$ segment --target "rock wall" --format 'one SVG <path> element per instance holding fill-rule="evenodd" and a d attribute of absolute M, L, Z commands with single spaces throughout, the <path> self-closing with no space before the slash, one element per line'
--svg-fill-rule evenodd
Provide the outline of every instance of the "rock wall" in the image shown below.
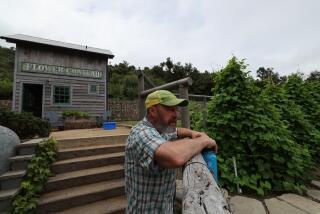
<path fill-rule="evenodd" d="M 2 109 L 10 111 L 12 106 L 12 100 L 0 100 L 0 109 Z"/>
<path fill-rule="evenodd" d="M 111 118 L 111 120 L 118 121 L 138 120 L 139 118 L 138 104 L 138 100 L 123 100 L 113 99 L 109 99 L 109 107 L 112 113 Z"/>

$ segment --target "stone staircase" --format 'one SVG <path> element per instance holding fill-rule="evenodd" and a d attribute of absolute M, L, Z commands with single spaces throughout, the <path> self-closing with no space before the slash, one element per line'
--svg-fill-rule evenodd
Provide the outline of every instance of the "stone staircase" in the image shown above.
<path fill-rule="evenodd" d="M 27 165 L 29 160 L 33 157 L 35 153 L 35 149 L 38 143 L 42 141 L 42 139 L 35 139 L 16 145 L 16 155 L 10 158 L 9 159 L 9 163 L 10 167 L 9 171 L 5 173 L 0 176 L 0 213 L 8 213 L 10 208 L 11 202 L 15 195 L 18 193 L 21 181 L 26 172 Z"/>
<path fill-rule="evenodd" d="M 117 136 L 92 137 L 88 138 L 58 140 L 58 158 L 51 168 L 55 175 L 49 178 L 44 191 L 40 197 L 38 205 L 37 213 L 75 213 L 79 214 L 84 213 L 98 214 L 117 213 L 124 213 L 126 202 L 124 190 L 124 157 L 125 141 L 128 135 L 119 135 Z"/>

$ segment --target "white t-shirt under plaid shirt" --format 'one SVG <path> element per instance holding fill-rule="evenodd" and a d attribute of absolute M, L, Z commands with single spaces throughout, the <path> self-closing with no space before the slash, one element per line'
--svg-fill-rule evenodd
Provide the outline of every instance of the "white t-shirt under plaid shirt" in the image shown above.
<path fill-rule="evenodd" d="M 177 139 L 177 132 L 170 134 L 160 134 L 145 117 L 143 120 L 133 127 L 127 141 L 125 153 L 125 183 L 128 206 L 125 213 L 133 213 L 142 214 L 146 213 L 155 214 L 172 214 L 174 209 L 175 185 L 175 169 L 164 169 L 160 167 L 155 163 L 154 158 L 155 152 L 158 147 L 168 141 Z"/>

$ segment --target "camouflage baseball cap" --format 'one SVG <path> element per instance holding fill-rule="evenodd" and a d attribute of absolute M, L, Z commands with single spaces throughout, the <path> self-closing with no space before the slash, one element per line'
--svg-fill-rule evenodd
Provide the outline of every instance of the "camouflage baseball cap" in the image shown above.
<path fill-rule="evenodd" d="M 188 100 L 182 99 L 177 98 L 176 96 L 169 91 L 165 90 L 158 90 L 148 95 L 145 102 L 146 106 L 147 109 L 152 106 L 154 105 L 161 104 L 165 106 L 187 106 L 188 104 Z"/>

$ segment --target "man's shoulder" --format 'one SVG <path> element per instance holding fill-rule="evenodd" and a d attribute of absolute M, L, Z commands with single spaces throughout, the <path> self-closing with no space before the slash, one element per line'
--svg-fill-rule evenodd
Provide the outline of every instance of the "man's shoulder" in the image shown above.
<path fill-rule="evenodd" d="M 149 126 L 142 121 L 138 122 L 134 127 L 133 126 L 130 132 L 129 136 L 134 136 L 142 134 L 144 132 L 148 132 L 153 130 L 153 128 Z"/>

